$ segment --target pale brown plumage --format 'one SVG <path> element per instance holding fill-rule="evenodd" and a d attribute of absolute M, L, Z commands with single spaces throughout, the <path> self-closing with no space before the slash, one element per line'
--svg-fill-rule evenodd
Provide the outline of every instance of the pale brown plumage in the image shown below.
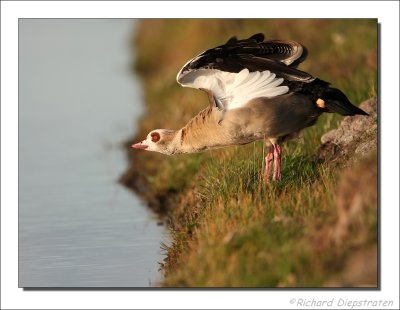
<path fill-rule="evenodd" d="M 304 128 L 313 125 L 322 112 L 314 103 L 308 100 L 308 104 L 303 104 L 308 99 L 300 94 L 294 94 L 292 93 L 271 99 L 265 98 L 253 99 L 241 108 L 226 111 L 222 111 L 215 107 L 208 107 L 201 111 L 182 128 L 176 131 L 167 131 L 161 130 L 161 135 L 160 140 L 156 142 L 160 152 L 166 154 L 195 153 L 217 148 L 235 145 L 245 144 L 265 138 L 284 137 L 300 131 Z M 290 109 L 294 105 L 299 104 L 300 100 L 302 104 L 302 109 Z"/>

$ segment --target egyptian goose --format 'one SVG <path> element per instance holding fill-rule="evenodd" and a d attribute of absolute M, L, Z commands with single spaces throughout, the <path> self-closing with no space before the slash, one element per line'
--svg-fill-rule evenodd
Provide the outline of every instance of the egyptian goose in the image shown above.
<path fill-rule="evenodd" d="M 301 130 L 314 124 L 323 112 L 334 112 L 344 115 L 369 115 L 352 104 L 342 91 L 329 86 L 330 84 L 295 68 L 307 55 L 307 48 L 294 41 L 272 40 L 264 42 L 264 35 L 260 33 L 239 41 L 236 37 L 230 38 L 225 44 L 205 51 L 187 62 L 177 75 L 177 82 L 184 87 L 196 88 L 204 91 L 208 94 L 210 105 L 198 114 L 179 130 L 153 129 L 142 142 L 132 145 L 133 148 L 154 151 L 169 155 L 185 153 L 194 153 L 228 146 L 246 144 L 263 138 L 269 149 L 266 157 L 264 180 L 269 181 L 273 163 L 272 180 L 280 180 L 281 150 L 280 144 L 284 141 L 297 136 Z"/>

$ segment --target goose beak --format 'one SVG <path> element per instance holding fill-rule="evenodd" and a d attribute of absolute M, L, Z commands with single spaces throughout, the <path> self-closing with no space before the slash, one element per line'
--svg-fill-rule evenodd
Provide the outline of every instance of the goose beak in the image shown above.
<path fill-rule="evenodd" d="M 141 142 L 139 143 L 134 144 L 130 147 L 137 149 L 145 149 L 149 146 L 142 143 L 144 142 Z"/>

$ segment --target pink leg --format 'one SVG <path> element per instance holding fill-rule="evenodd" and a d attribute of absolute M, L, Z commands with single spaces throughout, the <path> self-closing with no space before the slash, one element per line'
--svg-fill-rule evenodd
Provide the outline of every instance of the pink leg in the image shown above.
<path fill-rule="evenodd" d="M 270 181 L 269 180 L 270 175 L 273 161 L 274 159 L 274 147 L 272 146 L 270 146 L 269 149 L 267 156 L 265 158 L 265 163 L 264 180 L 266 182 Z"/>
<path fill-rule="evenodd" d="M 279 181 L 281 178 L 280 170 L 281 166 L 281 148 L 278 143 L 273 145 L 273 149 L 274 155 L 273 153 L 274 159 L 274 167 L 273 180 L 275 181 Z"/>

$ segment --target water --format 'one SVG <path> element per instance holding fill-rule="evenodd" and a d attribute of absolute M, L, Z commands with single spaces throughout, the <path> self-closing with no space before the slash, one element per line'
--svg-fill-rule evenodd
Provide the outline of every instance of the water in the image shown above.
<path fill-rule="evenodd" d="M 140 90 L 129 69 L 131 58 L 128 46 L 135 24 L 133 20 L 87 19 L 21 19 L 19 25 L 19 287 L 144 287 L 156 284 L 160 279 L 158 262 L 163 258 L 160 248 L 163 232 L 154 217 L 141 201 L 117 182 L 119 177 L 126 167 L 125 153 L 120 144 L 135 131 L 134 125 L 142 111 Z"/>

